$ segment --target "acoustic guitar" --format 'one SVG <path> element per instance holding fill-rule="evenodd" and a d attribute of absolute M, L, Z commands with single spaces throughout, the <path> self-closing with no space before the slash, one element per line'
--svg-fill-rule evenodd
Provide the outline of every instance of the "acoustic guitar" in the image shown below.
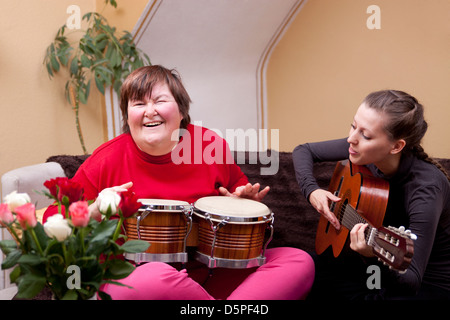
<path fill-rule="evenodd" d="M 321 216 L 318 225 L 315 245 L 317 254 L 322 253 L 331 245 L 334 257 L 338 257 L 346 243 L 350 230 L 358 223 L 369 224 L 365 231 L 366 243 L 373 248 L 375 255 L 384 263 L 393 269 L 402 272 L 406 271 L 411 261 L 414 251 L 413 239 L 416 237 L 402 227 L 398 228 L 382 226 L 389 194 L 389 185 L 387 181 L 374 177 L 366 167 L 353 164 L 348 160 L 338 161 L 330 183 L 329 191 L 342 199 L 338 202 L 331 202 L 330 209 L 336 216 L 342 226 L 339 230 L 335 229 L 325 217 Z"/>

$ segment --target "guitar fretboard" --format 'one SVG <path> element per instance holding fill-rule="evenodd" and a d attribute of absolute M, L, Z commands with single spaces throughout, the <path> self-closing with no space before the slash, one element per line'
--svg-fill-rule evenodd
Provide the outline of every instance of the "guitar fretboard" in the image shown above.
<path fill-rule="evenodd" d="M 341 224 L 345 227 L 350 230 L 358 223 L 369 224 L 369 227 L 365 231 L 365 239 L 367 244 L 373 246 L 374 242 L 372 240 L 375 235 L 376 237 L 377 229 L 371 226 L 369 222 L 362 217 L 352 206 L 347 203 L 342 205 L 339 213 L 337 216 Z"/>

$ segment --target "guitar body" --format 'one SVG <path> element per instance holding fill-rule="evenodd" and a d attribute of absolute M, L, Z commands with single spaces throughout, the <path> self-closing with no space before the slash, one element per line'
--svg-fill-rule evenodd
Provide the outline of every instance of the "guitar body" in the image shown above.
<path fill-rule="evenodd" d="M 317 254 L 321 254 L 331 245 L 335 257 L 339 256 L 346 243 L 350 230 L 354 224 L 359 223 L 354 221 L 346 221 L 349 219 L 345 214 L 345 207 L 350 206 L 357 211 L 358 214 L 371 225 L 376 228 L 381 227 L 383 221 L 388 199 L 389 191 L 389 186 L 388 182 L 382 179 L 374 177 L 366 167 L 353 164 L 348 160 L 338 162 L 331 180 L 329 188 L 330 192 L 341 198 L 340 201 L 331 205 L 330 209 L 337 217 L 341 225 L 340 230 L 336 230 L 327 219 L 321 216 L 318 225 L 315 245 Z"/>

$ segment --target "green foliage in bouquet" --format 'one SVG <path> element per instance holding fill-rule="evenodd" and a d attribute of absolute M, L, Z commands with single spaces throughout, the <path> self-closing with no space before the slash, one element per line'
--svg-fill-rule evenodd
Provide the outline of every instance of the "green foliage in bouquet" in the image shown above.
<path fill-rule="evenodd" d="M 117 280 L 126 278 L 136 267 L 121 257 L 124 253 L 137 253 L 146 251 L 150 243 L 139 240 L 125 241 L 121 231 L 124 220 L 134 215 L 141 205 L 131 191 L 123 192 L 112 197 L 110 204 L 104 203 L 101 222 L 89 217 L 89 203 L 84 199 L 82 189 L 80 185 L 65 178 L 57 178 L 48 181 L 44 184 L 51 192 L 44 192 L 58 203 L 58 213 L 48 218 L 44 225 L 37 221 L 35 208 L 27 194 L 13 193 L 5 197 L 5 202 L 0 205 L 0 220 L 3 226 L 7 227 L 15 240 L 0 240 L 0 247 L 6 257 L 2 264 L 2 269 L 14 268 L 10 275 L 11 282 L 18 285 L 18 298 L 32 299 L 46 287 L 50 289 L 55 299 L 89 299 L 97 293 L 101 299 L 110 299 L 110 296 L 101 290 L 103 284 L 110 283 L 121 285 Z"/>

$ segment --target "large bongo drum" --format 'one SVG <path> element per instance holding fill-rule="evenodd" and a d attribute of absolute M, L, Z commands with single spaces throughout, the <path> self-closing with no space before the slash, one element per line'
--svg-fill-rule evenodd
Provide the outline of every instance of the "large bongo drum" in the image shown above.
<path fill-rule="evenodd" d="M 196 255 L 196 259 L 204 263 L 210 268 L 222 267 L 227 268 L 247 268 L 259 266 L 265 263 L 265 250 L 273 235 L 273 214 L 265 204 L 255 201 L 236 197 L 216 196 L 199 198 L 194 204 L 192 209 L 193 215 L 199 218 L 198 224 L 198 245 Z"/>
<path fill-rule="evenodd" d="M 186 250 L 186 241 L 192 227 L 192 222 L 191 207 L 188 202 L 172 200 L 156 199 L 139 199 L 142 205 L 135 217 L 126 219 L 124 223 L 127 239 L 132 240 L 138 239 L 147 241 L 151 244 L 145 253 L 126 253 L 124 258 L 135 261 L 138 264 L 144 262 L 158 261 L 163 262 L 187 262 L 188 258 Z"/>

